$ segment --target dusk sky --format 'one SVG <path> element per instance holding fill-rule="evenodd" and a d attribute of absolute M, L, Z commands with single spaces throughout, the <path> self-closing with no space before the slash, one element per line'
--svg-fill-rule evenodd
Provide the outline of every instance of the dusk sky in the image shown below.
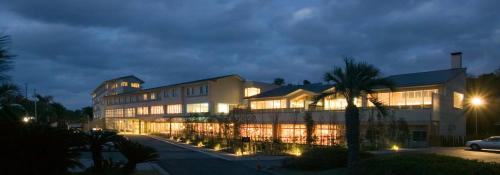
<path fill-rule="evenodd" d="M 11 35 L 10 51 L 16 55 L 14 68 L 10 73 L 14 82 L 22 86 L 26 83 L 44 95 L 51 95 L 70 109 L 91 105 L 91 91 L 104 80 L 132 74 L 144 80 L 146 88 L 228 74 L 238 74 L 247 79 L 270 82 L 277 77 L 283 77 L 287 83 L 301 83 L 304 79 L 321 83 L 323 74 L 341 63 L 343 56 L 350 56 L 375 65 L 386 75 L 443 69 L 450 68 L 450 52 L 461 51 L 469 74 L 489 73 L 500 67 L 500 0 L 492 0 L 394 1 L 334 1 L 272 1 L 266 0 L 254 1 L 221 0 L 215 1 L 167 0 L 52 0 L 48 1 L 26 0 L 0 0 L 0 33 Z"/>

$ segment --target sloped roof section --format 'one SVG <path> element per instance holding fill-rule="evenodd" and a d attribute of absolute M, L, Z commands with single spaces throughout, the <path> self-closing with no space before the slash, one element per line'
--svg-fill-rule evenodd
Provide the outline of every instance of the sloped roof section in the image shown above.
<path fill-rule="evenodd" d="M 395 86 L 398 87 L 424 86 L 429 85 L 437 85 L 442 84 L 465 72 L 466 68 L 458 68 L 456 69 L 450 69 L 433 71 L 423 72 L 404 74 L 394 75 L 386 77 L 388 79 L 394 82 Z M 254 96 L 248 97 L 246 98 L 259 98 L 280 97 L 285 96 L 299 89 L 301 89 L 317 93 L 320 93 L 335 86 L 333 85 L 325 85 L 318 83 L 319 84 L 303 85 L 291 85 L 285 86 L 268 91 L 262 93 Z M 379 87 L 382 89 L 386 87 Z"/>
<path fill-rule="evenodd" d="M 442 70 L 423 72 L 404 74 L 395 75 L 389 76 L 386 78 L 394 82 L 396 87 L 420 86 L 442 84 L 457 76 L 462 73 L 465 73 L 465 68 L 458 68 L 456 69 L 452 69 Z"/>
<path fill-rule="evenodd" d="M 196 83 L 200 82 L 209 81 L 215 81 L 219 79 L 230 77 L 235 77 L 243 81 L 245 80 L 240 76 L 236 74 L 229 74 L 231 75 L 227 75 L 214 77 L 203 79 L 196 80 L 173 84 L 157 87 L 156 87 L 145 89 L 143 90 L 150 90 L 160 88 L 170 87 L 179 85 L 188 84 Z"/>
<path fill-rule="evenodd" d="M 319 93 L 320 93 L 335 86 L 331 85 L 324 85 L 320 83 L 316 83 L 318 84 L 300 85 L 288 85 L 264 92 L 247 98 L 257 98 L 276 97 L 285 96 L 297 90 L 301 89 L 312 92 Z"/>
<path fill-rule="evenodd" d="M 124 76 L 120 77 L 107 80 L 106 80 L 99 84 L 99 86 L 95 88 L 92 92 L 94 92 L 98 89 L 103 86 L 108 82 L 113 82 L 118 80 L 132 78 L 130 79 L 135 79 L 141 83 L 142 85 L 144 82 L 144 81 L 133 75 L 126 75 L 128 76 Z"/>
<path fill-rule="evenodd" d="M 215 77 L 203 79 L 198 80 L 190 81 L 179 83 L 167 85 L 156 87 L 144 89 L 139 90 L 130 92 L 126 92 L 118 94 L 116 95 L 130 94 L 147 92 L 148 91 L 154 90 L 162 88 L 166 88 L 180 85 L 196 83 L 200 82 L 209 81 L 215 81 L 219 79 L 230 77 L 234 77 L 243 80 L 241 81 L 245 80 L 240 76 L 236 74 L 230 74 L 232 75 L 227 75 Z M 112 96 L 116 96 L 114 95 L 109 95 Z"/>

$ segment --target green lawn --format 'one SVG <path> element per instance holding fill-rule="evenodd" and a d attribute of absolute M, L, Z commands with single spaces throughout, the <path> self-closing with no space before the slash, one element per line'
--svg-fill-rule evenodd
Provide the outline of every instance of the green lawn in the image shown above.
<path fill-rule="evenodd" d="M 401 154 L 399 155 L 393 155 L 377 156 L 363 161 L 354 169 L 360 174 L 371 174 L 376 175 L 380 174 L 389 175 L 436 175 L 434 174 L 443 175 L 456 175 L 460 174 L 469 175 L 500 175 L 500 164 L 496 163 L 490 163 L 471 160 L 448 156 L 432 154 Z"/>
<path fill-rule="evenodd" d="M 371 175 L 463 175 L 500 175 L 500 164 L 496 163 L 483 162 L 442 155 L 430 154 L 406 153 L 408 154 L 379 155 L 363 159 L 359 163 L 356 167 L 352 169 L 356 174 Z M 342 158 L 326 158 L 327 156 L 336 156 L 331 154 L 327 154 L 320 156 L 316 154 L 316 156 L 308 156 L 301 158 L 297 158 L 291 163 L 285 161 L 283 167 L 271 170 L 280 174 L 289 175 L 303 175 L 316 174 L 320 175 L 324 174 L 341 175 L 346 174 L 347 170 L 342 162 L 337 160 L 345 160 L 346 155 L 340 154 L 335 155 Z M 318 164 L 323 166 L 311 166 L 311 164 Z M 342 168 L 338 165 L 343 165 Z M 327 169 L 327 166 L 332 167 Z"/>

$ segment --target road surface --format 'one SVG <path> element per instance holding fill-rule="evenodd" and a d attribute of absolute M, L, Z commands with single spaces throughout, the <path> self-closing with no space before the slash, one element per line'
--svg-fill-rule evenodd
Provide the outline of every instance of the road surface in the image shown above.
<path fill-rule="evenodd" d="M 134 136 L 130 135 L 126 137 L 145 145 L 150 146 L 156 149 L 160 155 L 160 160 L 156 163 L 170 174 L 173 175 L 259 175 L 270 174 L 262 171 L 257 171 L 254 167 L 250 167 L 251 163 L 247 161 L 229 161 L 207 155 L 202 153 L 179 147 L 175 145 L 145 136 Z"/>

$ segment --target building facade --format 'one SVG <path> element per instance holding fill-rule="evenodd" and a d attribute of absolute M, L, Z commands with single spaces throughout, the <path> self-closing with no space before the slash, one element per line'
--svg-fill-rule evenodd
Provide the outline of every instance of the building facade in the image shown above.
<path fill-rule="evenodd" d="M 310 115 L 314 123 L 313 133 L 316 144 L 330 145 L 342 142 L 344 133 L 344 109 L 347 104 L 341 96 L 329 96 L 319 100 L 313 107 L 311 104 L 316 96 L 325 92 L 335 92 L 335 85 L 319 84 L 278 86 L 262 82 L 248 81 L 237 75 L 229 75 L 146 89 L 141 88 L 143 81 L 134 76 L 128 76 L 105 81 L 93 91 L 93 105 L 96 118 L 105 118 L 107 129 L 115 129 L 121 132 L 142 133 L 167 133 L 172 134 L 181 131 L 186 128 L 186 123 L 192 122 L 196 131 L 212 134 L 220 132 L 222 126 L 210 118 L 228 118 L 238 122 L 240 126 L 236 129 L 240 136 L 249 137 L 255 140 L 267 140 L 273 138 L 280 138 L 283 142 L 306 143 L 306 121 L 303 116 Z M 375 89 L 375 95 L 388 109 L 388 115 L 381 117 L 368 99 L 367 95 L 357 98 L 355 104 L 360 108 L 361 130 L 363 139 L 369 134 L 370 129 L 377 120 L 385 122 L 404 122 L 407 127 L 410 135 L 408 141 L 411 145 L 424 146 L 428 144 L 432 136 L 465 136 L 465 123 L 464 106 L 466 70 L 461 64 L 461 53 L 452 53 L 451 68 L 442 70 L 395 75 L 387 77 L 395 83 L 396 87 L 393 91 L 386 89 Z"/>

